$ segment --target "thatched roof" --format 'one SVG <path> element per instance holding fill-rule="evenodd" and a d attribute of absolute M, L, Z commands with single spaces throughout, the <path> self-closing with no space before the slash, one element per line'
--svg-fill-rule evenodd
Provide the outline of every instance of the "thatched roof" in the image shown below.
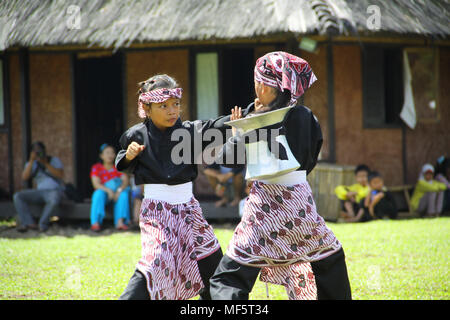
<path fill-rule="evenodd" d="M 255 38 L 277 35 L 339 34 L 343 35 L 384 33 L 421 35 L 446 38 L 450 33 L 449 18 L 450 0 L 399 0 L 393 1 L 371 0 L 182 0 L 145 0 L 130 1 L 108 0 L 41 0 L 37 1 L 17 0 L 1 0 L 0 5 L 0 50 L 15 46 L 29 47 L 51 45 L 83 45 L 119 48 L 129 46 L 133 43 L 168 41 L 175 41 Z M 381 18 L 380 28 L 374 31 L 367 28 L 367 18 L 371 15 L 367 11 L 368 5 L 376 5 L 380 8 Z M 79 29 L 76 24 L 77 8 L 80 14 Z"/>

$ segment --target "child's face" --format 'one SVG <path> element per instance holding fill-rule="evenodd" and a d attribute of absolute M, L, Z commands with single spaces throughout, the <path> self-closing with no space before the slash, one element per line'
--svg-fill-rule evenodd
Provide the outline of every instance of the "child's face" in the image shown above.
<path fill-rule="evenodd" d="M 275 90 L 261 82 L 255 81 L 255 93 L 260 103 L 260 108 L 265 107 L 271 103 L 276 97 Z M 255 108 L 258 112 L 257 107 L 255 103 Z"/>
<path fill-rule="evenodd" d="M 363 186 L 366 186 L 368 182 L 368 172 L 364 170 L 363 170 L 356 172 L 355 178 L 357 182 L 358 183 Z"/>
<path fill-rule="evenodd" d="M 180 99 L 174 98 L 170 98 L 162 103 L 152 103 L 151 106 L 143 105 L 147 115 L 151 119 L 153 123 L 158 129 L 163 130 L 167 128 L 172 127 L 176 122 L 180 115 L 181 109 Z"/>
<path fill-rule="evenodd" d="M 432 180 L 433 178 L 433 172 L 429 171 L 427 171 L 424 175 L 425 180 L 428 181 Z"/>
<path fill-rule="evenodd" d="M 378 191 L 382 190 L 383 186 L 384 186 L 384 182 L 382 178 L 380 177 L 375 177 L 371 179 L 370 184 L 370 188 L 373 190 L 378 190 Z"/>
<path fill-rule="evenodd" d="M 102 163 L 109 163 L 109 164 L 114 162 L 116 155 L 114 148 L 110 146 L 108 146 L 102 151 L 100 155 L 100 159 L 104 162 Z"/>

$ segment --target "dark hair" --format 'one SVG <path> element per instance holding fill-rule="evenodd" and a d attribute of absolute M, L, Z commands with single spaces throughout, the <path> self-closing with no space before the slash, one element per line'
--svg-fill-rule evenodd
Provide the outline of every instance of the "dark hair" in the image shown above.
<path fill-rule="evenodd" d="M 367 171 L 365 172 L 370 173 L 370 170 L 368 166 L 364 164 L 359 164 L 355 169 L 354 174 L 355 172 L 355 176 L 358 172 L 363 171 Z"/>
<path fill-rule="evenodd" d="M 274 110 L 285 107 L 289 104 L 291 97 L 291 93 L 289 90 L 285 89 L 284 91 L 280 91 L 278 88 L 274 88 L 272 87 L 275 92 L 276 92 L 276 96 L 274 100 L 268 105 L 272 111 L 273 110 Z"/>
<path fill-rule="evenodd" d="M 381 174 L 380 173 L 376 171 L 371 171 L 373 172 L 370 172 L 368 176 L 368 180 L 369 182 L 373 179 L 378 177 L 382 178 Z"/>
<path fill-rule="evenodd" d="M 44 143 L 40 141 L 34 141 L 31 145 L 31 150 L 32 150 L 37 147 L 41 149 L 44 149 L 45 151 L 46 148 Z"/>
<path fill-rule="evenodd" d="M 115 147 L 112 145 L 108 143 L 104 143 L 99 147 L 100 155 L 106 148 L 110 147 L 114 149 L 115 152 Z"/>
<path fill-rule="evenodd" d="M 179 86 L 175 79 L 165 74 L 161 74 L 159 75 L 155 75 L 144 81 L 139 82 L 138 85 L 139 88 L 138 93 L 139 94 L 145 93 L 156 89 L 164 88 L 171 89 L 175 88 Z"/>

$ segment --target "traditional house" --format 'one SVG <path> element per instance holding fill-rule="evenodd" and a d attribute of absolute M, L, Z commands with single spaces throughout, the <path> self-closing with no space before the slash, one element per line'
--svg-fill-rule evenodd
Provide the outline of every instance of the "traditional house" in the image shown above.
<path fill-rule="evenodd" d="M 41 140 L 46 144 L 50 153 L 61 158 L 65 166 L 65 179 L 76 184 L 86 197 L 90 195 L 89 168 L 96 161 L 99 145 L 104 142 L 116 143 L 123 130 L 137 122 L 137 83 L 156 73 L 166 73 L 175 77 L 184 89 L 182 119 L 202 119 L 228 113 L 234 105 L 246 106 L 253 98 L 253 68 L 256 58 L 269 51 L 282 50 L 296 54 L 309 61 L 318 79 L 304 97 L 304 104 L 311 108 L 321 123 L 325 139 L 320 160 L 341 165 L 365 163 L 381 172 L 389 186 L 414 182 L 423 163 L 433 162 L 442 154 L 449 155 L 450 89 L 450 29 L 449 18 L 450 2 L 446 0 L 416 1 L 346 0 L 176 0 L 132 1 L 104 0 L 40 1 L 7 0 L 0 2 L 0 168 L 0 187 L 10 194 L 22 188 L 21 174 L 32 141 Z M 411 88 L 413 105 L 404 103 L 405 88 Z M 402 109 L 411 128 L 399 117 Z"/>

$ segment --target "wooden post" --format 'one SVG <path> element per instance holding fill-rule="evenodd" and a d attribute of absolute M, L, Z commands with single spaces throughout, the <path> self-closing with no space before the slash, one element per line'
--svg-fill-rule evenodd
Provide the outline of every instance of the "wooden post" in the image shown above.
<path fill-rule="evenodd" d="M 30 110 L 31 112 L 30 103 L 30 93 L 29 70 L 29 58 L 28 49 L 22 47 L 19 51 L 20 80 L 20 91 L 21 113 L 21 120 L 22 142 L 22 154 L 23 164 L 25 164 L 28 160 L 29 151 L 31 146 L 31 124 L 30 117 L 31 119 Z M 28 182 L 24 182 L 24 186 L 30 188 L 31 186 L 31 181 L 26 181 Z"/>
<path fill-rule="evenodd" d="M 335 136 L 335 119 L 334 96 L 334 68 L 333 51 L 333 47 L 331 39 L 327 43 L 327 87 L 328 119 L 328 129 L 329 151 L 329 156 L 328 161 L 332 163 L 336 163 L 336 154 L 335 143 L 336 145 Z"/>
<path fill-rule="evenodd" d="M 8 150 L 8 170 L 9 194 L 12 196 L 14 192 L 13 157 L 12 146 L 12 136 L 11 113 L 10 88 L 10 71 L 9 65 L 10 61 L 8 52 L 5 52 L 2 57 L 3 71 L 3 91 L 4 103 L 4 115 L 7 138 Z"/>

